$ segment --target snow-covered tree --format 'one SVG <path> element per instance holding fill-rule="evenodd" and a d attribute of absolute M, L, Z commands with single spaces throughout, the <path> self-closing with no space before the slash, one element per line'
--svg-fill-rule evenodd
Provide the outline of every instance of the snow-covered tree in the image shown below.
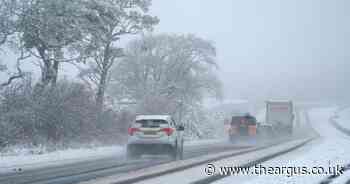
<path fill-rule="evenodd" d="M 186 116 L 188 117 L 195 113 L 190 111 L 197 109 L 201 106 L 202 99 L 209 95 L 217 97 L 221 95 L 221 85 L 215 74 L 215 70 L 218 68 L 215 60 L 216 52 L 215 48 L 211 42 L 207 41 L 193 35 L 173 35 L 163 34 L 161 35 L 149 35 L 133 41 L 129 43 L 125 51 L 125 57 L 113 71 L 111 86 L 111 95 L 113 95 L 118 99 L 126 99 L 136 101 L 142 113 L 169 113 L 175 115 L 179 121 Z"/>
<path fill-rule="evenodd" d="M 1 48 L 7 41 L 9 36 L 14 33 L 14 27 L 15 29 L 14 23 L 12 19 L 13 15 L 13 10 L 14 4 L 9 0 L 4 0 L 0 2 L 0 51 L 4 51 Z M 5 64 L 3 64 L 3 62 L 0 58 L 0 72 L 2 72 L 6 70 L 7 68 Z"/>
<path fill-rule="evenodd" d="M 8 47 L 8 46 L 12 46 L 13 42 L 15 34 L 17 31 L 18 19 L 18 15 L 17 13 L 19 5 L 19 1 L 15 0 L 2 0 L 0 3 L 0 52 L 6 52 Z M 23 49 L 19 49 L 17 53 L 19 53 L 19 56 L 17 56 L 17 59 L 8 59 L 4 61 L 0 59 L 0 72 L 6 72 L 10 76 L 5 81 L 1 79 L 0 89 L 2 89 L 6 86 L 10 85 L 14 80 L 18 79 L 22 79 L 26 73 L 21 70 L 20 64 L 24 59 L 28 58 L 28 54 L 23 53 Z M 10 72 L 8 69 L 6 64 L 16 64 L 16 72 Z"/>
<path fill-rule="evenodd" d="M 16 1 L 12 0 L 3 0 L 1 1 L 0 2 L 0 46 L 1 46 L 7 42 L 8 36 L 12 35 L 15 31 L 15 16 L 14 12 L 16 7 Z"/>
<path fill-rule="evenodd" d="M 118 44 L 118 42 L 123 35 L 139 33 L 144 30 L 151 29 L 154 25 L 158 23 L 158 18 L 151 16 L 147 14 L 150 6 L 151 6 L 151 0 L 86 0 L 84 8 L 86 21 L 87 21 L 84 28 L 86 32 L 85 42 L 84 42 L 76 46 L 79 51 L 92 56 L 90 60 L 89 69 L 82 71 L 82 77 L 86 77 L 96 84 L 97 89 L 96 100 L 98 106 L 102 107 L 104 100 L 104 96 L 108 81 L 110 69 L 116 61 L 119 58 L 123 55 L 122 50 Z"/>
<path fill-rule="evenodd" d="M 81 25 L 81 19 L 80 8 L 83 2 L 79 0 L 72 1 L 70 0 L 22 0 L 18 2 L 16 9 L 16 15 L 18 16 L 18 20 L 16 20 L 16 31 L 18 35 L 18 41 L 19 48 L 22 48 L 38 61 L 41 68 L 41 82 L 42 86 L 55 85 L 57 79 L 59 66 L 61 62 L 67 62 L 75 60 L 76 58 L 67 52 L 69 46 L 78 41 L 82 38 Z"/>

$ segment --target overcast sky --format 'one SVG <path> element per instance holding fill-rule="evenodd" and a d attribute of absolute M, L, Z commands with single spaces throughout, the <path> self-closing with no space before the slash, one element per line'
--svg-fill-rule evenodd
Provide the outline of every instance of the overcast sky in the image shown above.
<path fill-rule="evenodd" d="M 153 0 L 152 13 L 160 18 L 160 23 L 156 28 L 156 32 L 185 33 L 192 33 L 214 42 L 218 52 L 218 62 L 220 66 L 220 76 L 223 81 L 227 97 L 251 98 L 256 94 L 262 94 L 270 98 L 276 96 L 293 98 L 297 96 L 316 97 L 330 97 L 334 98 L 341 96 L 342 90 L 348 90 L 345 85 L 350 83 L 345 76 L 350 66 L 349 59 L 349 39 L 350 27 L 348 26 L 349 18 L 350 1 L 342 0 L 225 0 L 216 1 L 206 0 L 175 0 L 171 1 Z"/>
<path fill-rule="evenodd" d="M 348 96 L 350 80 L 347 74 L 350 69 L 349 54 L 350 12 L 350 1 L 344 0 L 221 0 L 217 1 L 211 0 L 154 0 L 150 12 L 160 18 L 160 24 L 155 28 L 155 32 L 162 33 L 191 33 L 213 42 L 217 49 L 217 59 L 220 69 L 218 73 L 224 84 L 224 91 L 227 98 L 253 99 L 257 97 L 262 98 L 321 99 L 331 99 L 344 100 Z M 62 67 L 61 75 L 71 75 L 76 72 L 69 67 Z M 129 39 L 122 39 L 123 43 Z M 4 56 L 3 60 L 10 56 Z"/>

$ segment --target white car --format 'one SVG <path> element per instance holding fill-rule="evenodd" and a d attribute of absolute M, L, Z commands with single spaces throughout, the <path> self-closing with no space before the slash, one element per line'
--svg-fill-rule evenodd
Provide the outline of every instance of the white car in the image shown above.
<path fill-rule="evenodd" d="M 131 125 L 128 130 L 127 157 L 130 159 L 140 158 L 139 157 L 144 154 L 166 154 L 170 155 L 174 159 L 182 159 L 183 155 L 183 133 L 184 127 L 176 124 L 172 117 L 168 115 L 141 115 L 136 117 L 135 121 Z"/>

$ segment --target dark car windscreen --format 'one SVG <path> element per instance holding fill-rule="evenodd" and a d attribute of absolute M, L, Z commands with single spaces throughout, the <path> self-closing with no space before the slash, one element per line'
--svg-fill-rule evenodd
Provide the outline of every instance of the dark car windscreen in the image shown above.
<path fill-rule="evenodd" d="M 256 118 L 251 116 L 236 116 L 232 117 L 231 125 L 235 125 L 235 126 L 243 124 L 250 125 L 256 125 Z"/>
<path fill-rule="evenodd" d="M 168 124 L 167 121 L 163 120 L 137 120 L 136 123 L 141 124 L 141 127 L 150 128 L 155 128 L 159 127 L 163 125 L 167 125 Z"/>

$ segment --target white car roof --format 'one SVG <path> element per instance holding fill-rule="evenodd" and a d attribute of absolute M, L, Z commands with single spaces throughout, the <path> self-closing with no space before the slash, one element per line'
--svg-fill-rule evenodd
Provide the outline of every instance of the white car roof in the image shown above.
<path fill-rule="evenodd" d="M 268 100 L 265 102 L 270 102 L 283 103 L 289 103 L 293 101 L 290 100 Z"/>
<path fill-rule="evenodd" d="M 139 115 L 137 116 L 136 117 L 136 121 L 139 120 L 163 120 L 168 121 L 172 118 L 171 117 L 170 115 Z"/>

